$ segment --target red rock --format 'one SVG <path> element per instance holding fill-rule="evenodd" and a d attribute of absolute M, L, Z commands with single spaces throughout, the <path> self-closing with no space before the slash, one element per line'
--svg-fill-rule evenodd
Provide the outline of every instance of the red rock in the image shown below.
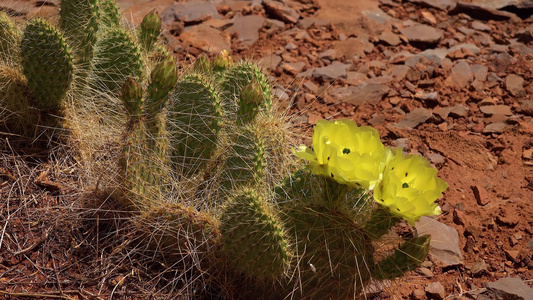
<path fill-rule="evenodd" d="M 477 185 L 475 186 L 471 186 L 472 191 L 473 189 L 474 195 L 478 204 L 483 206 L 488 204 L 490 201 L 490 197 L 489 193 L 482 187 Z"/>

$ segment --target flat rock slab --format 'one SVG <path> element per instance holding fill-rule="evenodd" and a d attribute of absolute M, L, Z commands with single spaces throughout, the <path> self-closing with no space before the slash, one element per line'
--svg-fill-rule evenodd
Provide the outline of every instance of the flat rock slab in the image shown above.
<path fill-rule="evenodd" d="M 241 42 L 242 46 L 249 47 L 257 41 L 259 37 L 259 31 L 263 26 L 265 22 L 266 18 L 256 15 L 249 15 L 245 16 L 239 15 L 235 17 L 233 25 L 226 30 L 227 32 L 232 33 L 236 33 L 238 36 L 238 40 Z"/>
<path fill-rule="evenodd" d="M 484 105 L 486 106 L 482 106 L 479 108 L 482 113 L 489 115 L 505 115 L 509 116 L 512 115 L 511 108 L 510 106 L 504 105 Z"/>
<path fill-rule="evenodd" d="M 401 34 L 403 34 L 409 41 L 409 42 L 434 44 L 439 42 L 443 35 L 442 31 L 438 29 L 426 25 L 420 24 L 415 25 L 411 26 L 400 29 Z"/>
<path fill-rule="evenodd" d="M 452 68 L 451 73 L 445 80 L 445 84 L 451 87 L 461 89 L 467 87 L 470 83 L 473 78 L 473 73 L 467 61 L 460 61 Z"/>
<path fill-rule="evenodd" d="M 533 288 L 530 287 L 519 278 L 516 277 L 512 278 L 502 278 L 495 282 L 486 283 L 486 287 L 488 292 L 492 299 L 508 299 L 533 300 Z"/>
<path fill-rule="evenodd" d="M 222 18 L 218 13 L 215 5 L 211 2 L 207 2 L 193 1 L 194 2 L 181 3 L 172 5 L 168 7 L 162 12 L 161 17 L 163 24 L 171 23 L 176 22 L 184 22 L 185 25 L 192 25 L 200 23 L 208 20 L 213 18 L 218 19 Z"/>
<path fill-rule="evenodd" d="M 519 8 L 533 8 L 533 2 L 530 0 L 471 0 L 467 2 L 469 2 L 474 5 L 477 5 L 481 7 L 493 9 L 500 9 L 507 6 L 515 6 Z"/>
<path fill-rule="evenodd" d="M 293 24 L 297 23 L 300 17 L 299 13 L 295 10 L 284 4 L 283 2 L 270 0 L 263 0 L 263 4 L 267 14 L 271 15 L 275 18 L 287 23 Z"/>
<path fill-rule="evenodd" d="M 418 223 L 415 224 L 419 235 L 431 234 L 430 250 L 429 254 L 437 264 L 443 267 L 450 267 L 460 265 L 463 263 L 463 258 L 459 243 L 459 235 L 455 229 L 429 217 L 421 217 Z"/>
<path fill-rule="evenodd" d="M 338 62 L 333 62 L 331 65 L 323 67 L 315 68 L 313 71 L 312 75 L 315 79 L 325 81 L 334 81 L 340 78 L 346 78 L 347 71 L 351 66 L 351 64 L 345 64 Z"/>
<path fill-rule="evenodd" d="M 230 35 L 226 33 L 218 30 L 207 25 L 202 24 L 196 26 L 188 27 L 186 31 L 181 34 L 180 37 L 184 44 L 197 48 L 209 53 L 213 54 L 217 54 L 224 50 L 231 49 L 231 40 Z"/>
<path fill-rule="evenodd" d="M 365 103 L 376 105 L 387 95 L 389 91 L 389 87 L 383 84 L 373 84 L 363 83 L 356 86 L 343 87 L 331 89 L 329 92 L 330 96 L 336 99 L 340 102 L 344 102 L 349 103 L 355 105 L 361 105 Z"/>
<path fill-rule="evenodd" d="M 506 88 L 513 96 L 520 97 L 524 97 L 526 94 L 523 86 L 524 80 L 523 78 L 519 76 L 514 74 L 511 74 L 507 76 L 505 80 Z"/>
<path fill-rule="evenodd" d="M 424 108 L 416 108 L 410 112 L 399 122 L 394 125 L 398 128 L 407 129 L 412 129 L 427 121 L 432 115 L 431 111 L 428 110 Z"/>
<path fill-rule="evenodd" d="M 420 4 L 424 6 L 435 8 L 442 10 L 450 10 L 454 8 L 457 4 L 457 0 L 409 0 L 409 2 Z"/>

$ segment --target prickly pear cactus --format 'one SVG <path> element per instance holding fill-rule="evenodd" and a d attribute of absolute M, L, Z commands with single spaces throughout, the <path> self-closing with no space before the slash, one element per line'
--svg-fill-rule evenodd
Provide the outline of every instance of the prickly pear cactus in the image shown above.
<path fill-rule="evenodd" d="M 22 64 L 25 75 L 28 81 L 28 86 L 35 101 L 35 105 L 41 109 L 58 109 L 71 84 L 74 70 L 73 60 L 70 49 L 61 33 L 53 26 L 43 19 L 36 19 L 28 22 L 24 31 L 24 35 L 21 42 L 21 48 Z"/>

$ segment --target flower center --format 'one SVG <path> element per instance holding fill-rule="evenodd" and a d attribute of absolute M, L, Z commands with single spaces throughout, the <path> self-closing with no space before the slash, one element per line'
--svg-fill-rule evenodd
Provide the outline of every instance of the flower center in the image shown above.
<path fill-rule="evenodd" d="M 349 154 L 351 152 L 349 148 L 344 148 L 342 152 L 344 154 Z"/>
<path fill-rule="evenodd" d="M 403 183 L 402 186 L 402 188 L 408 188 L 409 186 L 409 184 L 407 183 Z"/>

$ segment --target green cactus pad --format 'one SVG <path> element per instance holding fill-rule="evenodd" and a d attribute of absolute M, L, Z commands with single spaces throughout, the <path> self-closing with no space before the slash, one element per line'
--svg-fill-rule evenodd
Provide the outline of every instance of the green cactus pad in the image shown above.
<path fill-rule="evenodd" d="M 244 189 L 232 197 L 221 218 L 222 249 L 234 267 L 238 270 L 253 278 L 264 278 L 275 279 L 280 277 L 287 270 L 291 257 L 288 244 L 284 230 L 278 219 L 273 213 L 266 202 L 252 190 Z"/>
<path fill-rule="evenodd" d="M 264 147 L 264 143 L 254 128 L 242 128 L 237 137 L 233 143 L 225 162 L 225 167 L 222 176 L 221 184 L 225 191 L 229 191 L 243 185 L 252 185 L 258 182 L 261 177 L 262 179 L 264 168 L 266 167 L 266 163 Z"/>
<path fill-rule="evenodd" d="M 119 166 L 121 171 L 121 175 L 123 195 L 119 200 L 124 207 L 134 210 L 143 210 L 150 207 L 155 203 L 160 203 L 167 183 L 168 173 L 165 158 L 166 154 L 165 149 L 161 149 L 160 140 L 154 143 L 147 125 L 148 123 L 143 118 L 139 119 L 132 118 L 129 123 L 124 138 L 122 149 L 122 154 L 119 160 Z"/>
<path fill-rule="evenodd" d="M 223 81 L 221 85 L 224 91 L 224 98 L 223 96 L 224 103 L 230 111 L 236 112 L 239 108 L 239 98 L 243 89 L 248 85 L 255 81 L 259 86 L 262 96 L 260 100 L 253 101 L 259 103 L 257 106 L 269 112 L 271 105 L 272 99 L 270 86 L 267 77 L 256 64 L 249 62 L 243 62 L 233 66 L 226 71 L 223 76 Z"/>
<path fill-rule="evenodd" d="M 22 34 L 20 30 L 16 25 L 6 13 L 0 11 L 0 62 L 8 63 L 17 62 L 17 51 L 20 38 Z"/>
<path fill-rule="evenodd" d="M 237 118 L 238 122 L 245 124 L 251 122 L 256 116 L 261 108 L 262 103 L 263 99 L 263 94 L 261 90 L 261 86 L 259 84 L 256 80 L 252 80 L 252 82 L 244 87 L 241 92 L 239 98 L 239 109 L 237 113 Z"/>
<path fill-rule="evenodd" d="M 24 35 L 20 45 L 21 49 L 22 63 L 25 75 L 28 81 L 28 85 L 35 100 L 35 106 L 42 109 L 59 108 L 62 100 L 65 96 L 71 84 L 73 71 L 73 62 L 70 49 L 62 35 L 59 31 L 43 19 L 36 19 L 29 21 L 24 31 Z"/>
<path fill-rule="evenodd" d="M 419 266 L 425 259 L 429 251 L 430 241 L 431 239 L 429 235 L 423 235 L 425 236 L 416 237 L 404 242 L 393 254 L 381 261 L 375 264 L 372 269 L 372 277 L 379 280 L 392 279 L 403 276 L 405 272 L 413 270 Z"/>
<path fill-rule="evenodd" d="M 136 119 L 140 118 L 143 114 L 143 91 L 142 87 L 136 80 L 131 77 L 128 77 L 122 86 L 121 91 L 119 97 L 122 101 L 130 117 L 131 118 Z"/>
<path fill-rule="evenodd" d="M 171 101 L 169 108 L 168 126 L 171 137 L 170 141 L 173 151 L 171 160 L 174 169 L 187 176 L 197 174 L 206 164 L 211 158 L 217 147 L 218 136 L 221 126 L 223 113 L 219 93 L 207 77 L 199 74 L 192 74 L 185 77 L 177 83 L 176 87 L 171 95 Z"/>
<path fill-rule="evenodd" d="M 286 227 L 296 243 L 295 253 L 298 261 L 298 278 L 287 283 L 284 295 L 294 293 L 294 298 L 325 299 L 352 299 L 360 293 L 364 286 L 370 279 L 370 271 L 373 265 L 373 248 L 368 237 L 364 232 L 352 219 L 349 213 L 328 208 L 324 206 L 311 204 L 298 204 L 286 211 Z"/>
<path fill-rule="evenodd" d="M 101 11 L 101 16 L 100 21 L 101 19 L 102 24 L 109 28 L 118 28 L 120 25 L 120 15 L 119 10 L 116 4 L 115 0 L 100 0 L 101 4 L 100 3 Z"/>
<path fill-rule="evenodd" d="M 139 36 L 140 42 L 144 49 L 147 53 L 152 51 L 161 31 L 161 19 L 155 10 L 150 11 L 143 19 L 139 29 Z"/>
<path fill-rule="evenodd" d="M 148 116 L 154 116 L 162 110 L 168 98 L 168 93 L 175 87 L 177 80 L 177 69 L 173 57 L 169 55 L 155 67 L 151 74 L 151 79 L 147 89 L 147 97 L 145 103 L 145 110 Z"/>
<path fill-rule="evenodd" d="M 128 32 L 121 29 L 114 29 L 109 31 L 97 41 L 93 61 L 93 75 L 92 82 L 97 89 L 103 92 L 118 92 L 118 91 L 127 77 L 131 77 L 140 78 L 142 74 L 143 63 L 141 58 L 140 49 Z"/>

